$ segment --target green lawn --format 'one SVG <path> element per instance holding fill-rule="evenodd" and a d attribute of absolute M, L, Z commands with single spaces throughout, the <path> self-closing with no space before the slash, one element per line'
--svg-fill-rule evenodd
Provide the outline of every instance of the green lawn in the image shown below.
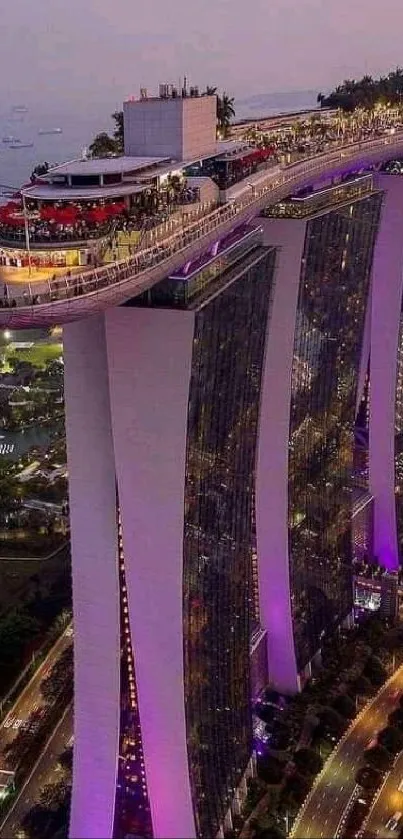
<path fill-rule="evenodd" d="M 7 362 L 11 359 L 17 359 L 28 362 L 38 369 L 43 369 L 52 361 L 58 358 L 62 355 L 62 345 L 58 343 L 51 344 L 47 343 L 34 344 L 31 348 L 11 349 L 13 348 L 4 348 L 3 363 L 3 370 L 10 367 Z"/>

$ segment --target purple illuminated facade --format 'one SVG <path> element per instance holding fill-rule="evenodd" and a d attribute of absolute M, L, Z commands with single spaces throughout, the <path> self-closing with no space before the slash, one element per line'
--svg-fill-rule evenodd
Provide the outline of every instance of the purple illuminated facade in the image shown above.
<path fill-rule="evenodd" d="M 203 244 L 186 245 L 186 256 L 175 253 L 149 277 L 134 281 L 127 267 L 127 292 L 112 283 L 101 292 L 29 308 L 30 324 L 64 321 L 66 419 L 69 470 L 75 637 L 75 738 L 71 836 L 75 839 L 142 837 L 149 839 L 213 839 L 229 829 L 246 793 L 246 779 L 253 771 L 251 701 L 267 681 L 287 694 L 299 690 L 320 653 L 320 643 L 351 617 L 352 601 L 353 429 L 370 364 L 370 432 L 368 482 L 372 550 L 389 569 L 397 568 L 400 544 L 394 492 L 400 481 L 403 498 L 403 463 L 395 436 L 403 426 L 403 348 L 402 281 L 403 178 L 386 175 L 350 177 L 347 181 L 338 181 L 283 201 L 250 223 L 266 199 L 250 211 L 233 206 L 218 238 L 213 226 L 203 231 Z M 365 552 L 367 532 L 360 519 L 360 545 Z M 17 326 L 25 326 L 24 314 L 10 312 Z M 301 186 L 310 175 L 301 172 Z"/>
<path fill-rule="evenodd" d="M 280 249 L 263 385 L 257 485 L 257 543 L 262 627 L 267 630 L 270 681 L 279 691 L 292 692 L 299 689 L 311 673 L 312 664 L 319 658 L 321 645 L 342 623 L 350 621 L 353 603 L 352 580 L 352 509 L 353 435 L 364 348 L 372 264 L 383 194 L 374 187 L 372 176 L 363 176 L 308 192 L 270 208 L 264 220 L 264 241 Z"/>
<path fill-rule="evenodd" d="M 377 178 L 378 187 L 384 190 L 384 202 L 374 259 L 373 278 L 370 371 L 369 476 L 369 489 L 374 498 L 374 554 L 382 565 L 391 572 L 399 567 L 398 525 L 395 488 L 399 478 L 399 452 L 395 442 L 395 431 L 399 426 L 399 371 L 398 367 L 403 283 L 403 178 L 399 175 L 380 174 Z M 395 455 L 397 459 L 395 477 Z"/>
<path fill-rule="evenodd" d="M 246 793 L 246 777 L 253 772 L 250 659 L 251 637 L 257 626 L 255 471 L 261 389 L 275 265 L 275 249 L 262 246 L 262 231 L 242 224 L 200 258 L 128 305 L 65 328 L 66 413 L 70 476 L 75 631 L 77 635 L 75 701 L 76 730 L 71 835 L 76 839 L 105 836 L 214 837 L 228 825 Z M 259 663 L 255 683 L 266 669 Z M 87 805 L 94 796 L 99 812 Z"/>

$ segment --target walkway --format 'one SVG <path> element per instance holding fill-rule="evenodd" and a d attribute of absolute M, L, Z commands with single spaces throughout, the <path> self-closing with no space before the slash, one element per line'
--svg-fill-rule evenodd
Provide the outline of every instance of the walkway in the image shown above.
<path fill-rule="evenodd" d="M 165 239 L 136 253 L 132 258 L 118 261 L 109 266 L 87 271 L 81 274 L 48 280 L 39 291 L 36 285 L 34 294 L 30 287 L 25 287 L 25 294 L 15 298 L 11 308 L 0 308 L 0 325 L 24 328 L 68 322 L 120 304 L 147 289 L 178 268 L 187 260 L 193 259 L 236 225 L 250 221 L 264 208 L 277 202 L 305 184 L 331 172 L 343 171 L 355 162 L 361 167 L 374 160 L 388 160 L 403 149 L 403 131 L 391 137 L 347 145 L 288 166 L 280 174 L 275 170 L 268 170 L 266 178 L 259 187 L 235 201 L 220 207 L 196 221 L 182 227 L 175 233 L 167 235 Z"/>

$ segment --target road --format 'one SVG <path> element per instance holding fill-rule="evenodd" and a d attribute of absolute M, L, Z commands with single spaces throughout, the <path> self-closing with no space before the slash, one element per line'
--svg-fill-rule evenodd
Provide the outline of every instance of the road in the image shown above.
<path fill-rule="evenodd" d="M 59 779 L 58 758 L 68 745 L 73 733 L 73 704 L 67 708 L 24 785 L 14 803 L 0 827 L 0 839 L 14 839 L 21 828 L 21 823 L 28 812 L 40 798 L 40 793 L 47 784 L 56 783 Z"/>
<path fill-rule="evenodd" d="M 27 725 L 30 715 L 41 708 L 44 704 L 41 692 L 41 683 L 49 674 L 61 654 L 73 644 L 71 624 L 56 642 L 29 682 L 19 696 L 14 705 L 1 724 L 0 729 L 0 769 L 15 769 L 5 754 L 6 747 L 10 745 L 17 736 L 19 729 Z"/>
<path fill-rule="evenodd" d="M 398 757 L 387 778 L 376 800 L 368 818 L 365 830 L 363 834 L 363 839 L 374 839 L 374 837 L 378 837 L 382 839 L 396 838 L 396 833 L 386 829 L 386 823 L 390 817 L 399 811 L 403 813 L 403 792 L 399 792 L 398 787 L 403 778 L 403 752 Z"/>
<path fill-rule="evenodd" d="M 294 839 L 325 839 L 337 836 L 338 828 L 351 797 L 355 786 L 355 775 L 361 764 L 362 755 L 377 732 L 387 724 L 387 717 L 396 705 L 399 695 L 403 690 L 403 665 L 384 686 L 368 706 L 364 708 L 353 722 L 333 753 L 327 761 L 294 825 L 291 835 Z"/>

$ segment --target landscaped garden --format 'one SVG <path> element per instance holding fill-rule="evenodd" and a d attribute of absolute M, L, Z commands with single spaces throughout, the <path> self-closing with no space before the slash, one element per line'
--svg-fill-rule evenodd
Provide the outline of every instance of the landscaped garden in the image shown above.
<path fill-rule="evenodd" d="M 366 622 L 335 638 L 322 649 L 323 665 L 300 694 L 294 697 L 281 709 L 281 703 L 273 710 L 273 703 L 266 704 L 264 699 L 256 708 L 257 715 L 265 722 L 269 738 L 267 748 L 257 759 L 257 778 L 250 781 L 248 795 L 242 816 L 235 820 L 234 835 L 240 835 L 246 839 L 279 839 L 286 836 L 321 767 L 358 711 L 379 689 L 395 667 L 403 663 L 403 628 L 389 626 L 372 616 Z M 390 716 L 387 727 L 379 733 L 377 742 L 365 753 L 363 764 L 357 776 L 357 782 L 372 795 L 396 754 L 403 748 L 403 702 Z M 357 801 L 350 813 L 351 824 L 365 815 L 365 810 Z M 369 804 L 372 796 L 368 795 Z"/>

